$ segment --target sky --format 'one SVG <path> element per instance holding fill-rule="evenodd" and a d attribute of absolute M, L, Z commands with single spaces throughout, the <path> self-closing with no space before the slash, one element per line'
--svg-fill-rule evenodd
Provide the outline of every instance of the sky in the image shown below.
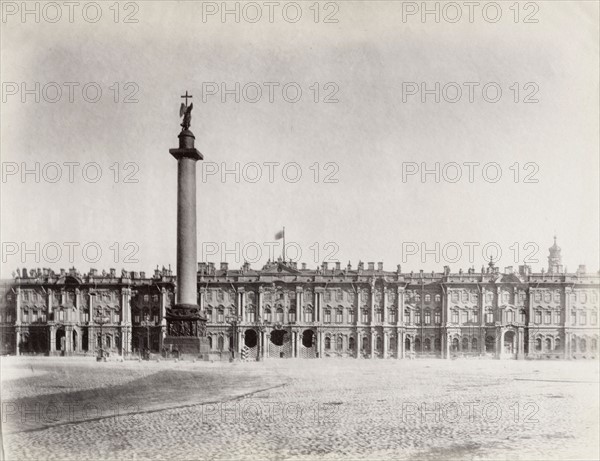
<path fill-rule="evenodd" d="M 204 158 L 197 166 L 198 259 L 238 267 L 247 259 L 257 268 L 282 251 L 274 235 L 285 226 L 288 257 L 313 268 L 325 260 L 352 264 L 383 261 L 385 270 L 441 271 L 446 264 L 454 271 L 485 265 L 492 255 L 502 268 L 527 263 L 537 271 L 547 266 L 548 250 L 555 234 L 569 272 L 584 264 L 594 273 L 599 267 L 599 35 L 597 2 L 520 2 L 499 2 L 500 10 L 485 1 L 471 13 L 463 3 L 427 2 L 427 7 L 440 12 L 421 15 L 422 2 L 282 2 L 226 3 L 232 13 L 222 16 L 222 2 L 81 2 L 72 12 L 66 3 L 27 2 L 30 13 L 23 15 L 21 2 L 3 2 L 1 33 L 1 198 L 2 279 L 21 267 L 151 271 L 158 265 L 175 267 L 177 162 L 168 152 L 178 144 L 180 95 L 193 94 L 192 129 Z"/>

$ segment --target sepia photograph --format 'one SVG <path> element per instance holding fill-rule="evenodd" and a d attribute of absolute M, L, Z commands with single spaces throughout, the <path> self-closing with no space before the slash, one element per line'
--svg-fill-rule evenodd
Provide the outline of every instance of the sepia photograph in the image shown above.
<path fill-rule="evenodd" d="M 192 0 L 0 1 L 0 245 L 0 461 L 312 460 L 600 460 L 600 0 L 401 1 L 395 0 L 200 1 Z"/>

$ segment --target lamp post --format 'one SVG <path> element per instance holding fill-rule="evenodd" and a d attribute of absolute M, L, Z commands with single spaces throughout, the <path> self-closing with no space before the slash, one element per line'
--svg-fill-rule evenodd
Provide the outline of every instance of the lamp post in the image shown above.
<path fill-rule="evenodd" d="M 146 314 L 144 320 L 140 322 L 140 326 L 146 327 L 147 336 L 146 334 L 147 353 L 146 358 L 148 361 L 150 358 L 150 326 L 154 325 L 154 321 L 153 323 L 149 318 L 149 314 Z"/>
<path fill-rule="evenodd" d="M 103 325 L 108 324 L 111 318 L 103 313 L 102 309 L 98 309 L 97 314 L 94 320 L 100 327 L 100 353 L 98 357 L 97 356 L 97 361 L 105 360 L 104 347 Z"/>
<path fill-rule="evenodd" d="M 233 345 L 230 345 L 231 353 L 231 360 L 235 359 L 235 352 L 237 349 L 237 324 L 242 321 L 241 316 L 234 315 L 230 315 L 226 317 L 226 322 L 232 325 L 232 329 Z"/>

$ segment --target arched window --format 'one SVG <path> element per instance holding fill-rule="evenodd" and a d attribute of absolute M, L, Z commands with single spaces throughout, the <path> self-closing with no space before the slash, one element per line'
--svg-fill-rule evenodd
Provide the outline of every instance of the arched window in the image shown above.
<path fill-rule="evenodd" d="M 459 350 L 459 342 L 458 338 L 454 338 L 452 341 L 452 351 L 456 351 L 455 352 Z"/>
<path fill-rule="evenodd" d="M 325 309 L 324 314 L 324 323 L 331 323 L 331 310 L 329 309 Z"/>
<path fill-rule="evenodd" d="M 363 308 L 362 311 L 362 323 L 369 323 L 369 310 L 365 308 Z"/>
<path fill-rule="evenodd" d="M 426 310 L 424 314 L 424 321 L 425 325 L 430 325 L 431 323 L 431 312 L 428 310 Z"/>
<path fill-rule="evenodd" d="M 340 324 L 343 323 L 343 310 L 342 308 L 338 308 L 336 311 L 336 323 Z"/>
<path fill-rule="evenodd" d="M 435 338 L 434 343 L 434 348 L 436 352 L 440 352 L 441 350 L 441 342 L 440 338 Z"/>
<path fill-rule="evenodd" d="M 535 350 L 537 351 L 541 351 L 542 349 L 542 342 L 541 338 L 537 338 L 535 342 Z"/>
<path fill-rule="evenodd" d="M 561 350 L 561 342 L 560 338 L 556 338 L 554 342 L 554 350 L 557 351 Z"/>
<path fill-rule="evenodd" d="M 223 323 L 224 321 L 224 308 L 220 307 L 217 312 L 217 322 L 219 323 Z"/>
<path fill-rule="evenodd" d="M 377 336 L 376 341 L 376 350 L 380 352 L 381 352 L 383 348 L 382 343 L 382 338 L 381 336 Z"/>
<path fill-rule="evenodd" d="M 467 324 L 469 319 L 469 315 L 468 311 L 464 310 L 463 312 L 462 310 L 462 324 Z"/>
<path fill-rule="evenodd" d="M 550 338 L 546 338 L 545 343 L 545 350 L 548 351 L 552 351 L 552 342 Z"/>
<path fill-rule="evenodd" d="M 535 313 L 535 323 L 537 324 L 541 324 L 542 322 L 542 314 L 540 310 L 536 310 Z"/>
<path fill-rule="evenodd" d="M 289 322 L 291 323 L 295 323 L 296 321 L 296 310 L 294 309 L 290 309 L 289 314 Z"/>
<path fill-rule="evenodd" d="M 392 308 L 388 311 L 388 322 L 392 324 L 396 323 L 396 316 L 397 312 L 396 309 Z"/>
<path fill-rule="evenodd" d="M 313 322 L 313 311 L 312 307 L 308 306 L 310 307 L 305 308 L 305 312 L 304 310 L 305 316 L 305 322 Z"/>
<path fill-rule="evenodd" d="M 486 352 L 494 352 L 495 348 L 495 338 L 492 336 L 487 336 L 485 339 L 485 344 Z"/>
<path fill-rule="evenodd" d="M 207 317 L 207 321 L 208 323 L 212 323 L 213 322 L 212 315 L 212 309 L 209 308 L 205 310 L 205 312 Z M 140 323 L 139 322 L 139 316 L 135 316 L 138 318 L 138 320 L 136 320 L 136 323 Z"/>
<path fill-rule="evenodd" d="M 209 347 L 212 351 L 213 347 L 213 343 L 212 336 L 208 336 Z"/>
<path fill-rule="evenodd" d="M 217 348 L 219 351 L 223 351 L 224 349 L 224 340 L 223 336 L 219 336 L 218 339 L 217 344 L 218 344 Z"/>
<path fill-rule="evenodd" d="M 486 318 L 485 320 L 487 324 L 492 324 L 494 321 L 494 313 L 492 308 L 491 307 L 487 307 L 486 310 Z"/>
<path fill-rule="evenodd" d="M 414 342 L 415 346 L 415 350 L 416 352 L 420 352 L 422 351 L 421 346 L 421 342 L 420 338 L 416 338 Z"/>
<path fill-rule="evenodd" d="M 411 350 L 411 342 L 409 337 L 406 337 L 405 340 L 405 350 L 406 352 L 410 352 Z"/>
<path fill-rule="evenodd" d="M 471 350 L 473 351 L 477 351 L 478 347 L 478 342 L 477 338 L 472 338 L 471 345 Z"/>
<path fill-rule="evenodd" d="M 278 307 L 276 313 L 276 322 L 279 323 L 283 323 L 284 319 L 283 320 L 284 313 L 282 308 L 280 307 Z"/>
<path fill-rule="evenodd" d="M 367 336 L 363 336 L 362 343 L 362 350 L 367 352 L 370 349 L 369 344 L 369 340 Z"/>
<path fill-rule="evenodd" d="M 438 293 L 436 296 L 435 294 L 435 302 L 441 302 L 441 297 Z"/>
<path fill-rule="evenodd" d="M 247 321 L 251 323 L 254 323 L 256 320 L 256 312 L 255 307 L 251 304 L 249 304 L 246 308 Z"/>
<path fill-rule="evenodd" d="M 430 294 L 426 294 L 425 297 L 425 301 L 426 303 L 430 303 L 431 301 L 431 296 Z"/>
<path fill-rule="evenodd" d="M 580 352 L 586 353 L 585 352 L 587 351 L 587 344 L 586 340 L 582 338 L 580 341 L 579 348 Z"/>
<path fill-rule="evenodd" d="M 376 316 L 376 322 L 381 323 L 383 320 L 382 309 L 378 308 L 375 312 Z"/>
<path fill-rule="evenodd" d="M 336 349 L 339 351 L 342 351 L 343 349 L 343 338 L 340 336 L 338 336 L 337 339 L 337 345 Z"/>
<path fill-rule="evenodd" d="M 431 342 L 430 338 L 425 338 L 424 341 L 424 351 L 429 352 L 431 349 Z"/>
<path fill-rule="evenodd" d="M 459 322 L 459 312 L 456 308 L 455 310 L 452 310 L 452 323 L 458 324 Z"/>
<path fill-rule="evenodd" d="M 272 320 L 272 313 L 270 308 L 268 306 L 265 310 L 265 314 L 264 314 L 266 323 L 267 322 L 271 322 Z"/>
<path fill-rule="evenodd" d="M 349 348 L 350 350 L 354 350 L 355 348 L 355 341 L 354 337 L 350 337 L 349 340 Z"/>
<path fill-rule="evenodd" d="M 331 348 L 331 338 L 328 336 L 326 336 L 325 339 L 325 349 L 328 350 Z"/>
<path fill-rule="evenodd" d="M 404 314 L 404 323 L 406 324 L 410 324 L 410 311 L 407 309 L 405 309 Z"/>
<path fill-rule="evenodd" d="M 468 351 L 469 349 L 469 338 L 465 337 L 463 337 L 462 340 L 462 350 L 464 351 Z"/>
<path fill-rule="evenodd" d="M 414 323 L 418 325 L 422 324 L 421 323 L 421 312 L 418 310 L 416 310 L 414 316 Z"/>
<path fill-rule="evenodd" d="M 391 336 L 389 340 L 389 347 L 390 351 L 396 351 L 396 338 L 395 336 Z"/>
<path fill-rule="evenodd" d="M 525 309 L 521 309 L 519 312 L 519 322 L 523 324 L 527 323 L 526 322 L 526 313 Z"/>
<path fill-rule="evenodd" d="M 591 341 L 590 348 L 591 352 L 597 352 L 598 348 L 598 341 L 596 338 L 592 338 Z"/>
<path fill-rule="evenodd" d="M 348 321 L 350 324 L 354 324 L 356 319 L 355 318 L 355 313 L 354 308 L 350 307 L 348 310 Z"/>

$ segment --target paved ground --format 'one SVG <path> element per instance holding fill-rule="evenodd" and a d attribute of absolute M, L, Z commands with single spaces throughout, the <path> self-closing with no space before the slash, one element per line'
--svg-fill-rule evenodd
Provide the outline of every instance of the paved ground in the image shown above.
<path fill-rule="evenodd" d="M 599 371 L 597 362 L 579 362 L 459 360 L 277 360 L 260 363 L 143 362 L 97 363 L 92 359 L 48 358 L 22 359 L 2 359 L 2 418 L 5 455 L 7 460 L 50 459 L 272 459 L 599 459 Z"/>

